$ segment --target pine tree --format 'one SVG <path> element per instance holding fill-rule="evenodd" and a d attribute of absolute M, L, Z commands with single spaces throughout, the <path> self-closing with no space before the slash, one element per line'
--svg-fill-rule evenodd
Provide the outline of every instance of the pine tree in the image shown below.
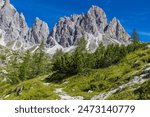
<path fill-rule="evenodd" d="M 101 43 L 97 49 L 94 54 L 95 56 L 95 68 L 99 68 L 103 66 L 104 66 L 104 60 L 105 58 L 104 57 L 106 49 L 105 48 L 103 44 Z"/>
<path fill-rule="evenodd" d="M 133 39 L 133 43 L 139 43 L 140 39 L 139 40 L 139 36 L 136 30 L 137 29 L 133 29 L 132 35 L 131 38 Z"/>
<path fill-rule="evenodd" d="M 86 48 L 87 43 L 84 37 L 81 37 L 78 45 L 77 49 L 80 49 L 80 51 L 84 52 L 88 52 L 86 50 Z"/>
<path fill-rule="evenodd" d="M 72 63 L 71 61 L 72 64 L 71 65 L 72 70 L 71 71 L 72 73 L 70 74 L 76 74 L 82 71 L 84 67 L 84 56 L 80 49 L 77 48 L 73 54 L 71 58 Z"/>
<path fill-rule="evenodd" d="M 23 81 L 24 80 L 26 80 L 30 78 L 31 76 L 30 77 L 31 73 L 31 67 L 30 69 L 31 63 L 31 54 L 28 50 L 25 54 L 24 58 L 23 56 L 23 61 L 20 66 L 19 69 L 19 79 Z"/>
<path fill-rule="evenodd" d="M 34 53 L 32 57 L 32 67 L 31 65 L 32 73 L 32 77 L 34 77 L 38 75 L 46 73 L 49 69 L 50 71 L 50 59 L 46 53 L 45 52 L 44 46 L 44 42 L 42 41 L 39 47 Z"/>
<path fill-rule="evenodd" d="M 65 54 L 64 53 L 62 50 L 63 49 L 57 49 L 55 54 L 53 56 L 52 61 L 53 61 L 59 57 Z"/>
<path fill-rule="evenodd" d="M 21 58 L 19 58 L 19 54 L 15 52 L 13 54 L 13 58 L 12 56 L 11 60 L 9 64 L 11 66 L 8 66 L 8 72 L 7 76 L 10 80 L 11 85 L 12 84 L 16 84 L 20 82 L 20 80 L 18 74 L 19 70 L 18 72 L 19 65 L 19 61 L 17 61 Z"/>

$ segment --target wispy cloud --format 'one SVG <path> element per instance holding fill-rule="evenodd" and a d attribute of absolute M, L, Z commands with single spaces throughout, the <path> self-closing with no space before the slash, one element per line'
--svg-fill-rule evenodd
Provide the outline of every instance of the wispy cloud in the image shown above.
<path fill-rule="evenodd" d="M 146 36 L 150 36 L 150 32 L 139 32 L 140 35 Z"/>
<path fill-rule="evenodd" d="M 142 12 L 137 12 L 133 14 L 137 16 L 142 16 L 149 15 L 150 13 L 150 11 L 144 11 Z"/>

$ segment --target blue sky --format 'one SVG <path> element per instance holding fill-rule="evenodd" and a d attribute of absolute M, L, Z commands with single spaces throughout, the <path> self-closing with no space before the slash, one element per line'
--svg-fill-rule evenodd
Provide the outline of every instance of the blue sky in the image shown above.
<path fill-rule="evenodd" d="M 66 16 L 70 16 L 72 14 L 77 14 L 86 13 L 91 6 L 94 5 L 101 7 L 106 13 L 109 21 L 114 17 L 117 17 L 121 22 L 124 27 L 128 32 L 129 33 L 131 33 L 133 28 L 135 28 L 138 32 L 142 41 L 145 41 L 150 42 L 150 0 L 10 0 L 11 2 L 16 8 L 19 12 L 23 12 L 27 21 L 29 26 L 31 27 L 34 21 L 35 17 L 38 17 L 48 23 L 50 30 L 56 24 L 60 17 Z"/>

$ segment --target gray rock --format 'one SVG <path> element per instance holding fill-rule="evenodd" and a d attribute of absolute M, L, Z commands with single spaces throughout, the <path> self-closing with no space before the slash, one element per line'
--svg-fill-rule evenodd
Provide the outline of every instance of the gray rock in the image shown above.
<path fill-rule="evenodd" d="M 26 23 L 25 19 L 22 13 L 20 14 L 18 13 L 14 7 L 10 4 L 8 0 L 6 0 L 3 5 L 0 9 L 0 29 L 4 30 L 5 31 L 5 35 L 4 39 L 5 37 L 4 41 L 7 43 L 11 43 L 18 40 L 22 40 L 20 41 L 23 42 L 26 35 L 28 31 L 28 27 Z"/>
<path fill-rule="evenodd" d="M 25 87 L 17 87 L 15 90 L 17 96 L 20 96 L 24 88 Z"/>
<path fill-rule="evenodd" d="M 145 69 L 143 73 L 148 74 L 150 74 L 150 67 L 149 67 Z"/>
<path fill-rule="evenodd" d="M 61 99 L 62 100 L 82 100 L 85 99 L 81 96 L 75 96 L 73 97 L 69 95 L 65 92 L 64 92 L 62 88 L 57 88 L 59 89 L 55 89 L 55 93 L 57 93 Z"/>
<path fill-rule="evenodd" d="M 135 61 L 133 64 L 134 69 L 135 68 L 139 66 L 140 66 L 140 62 L 139 61 Z"/>
<path fill-rule="evenodd" d="M 30 41 L 35 43 L 38 44 L 43 40 L 45 43 L 49 34 L 49 28 L 47 24 L 47 23 L 44 22 L 38 18 L 36 18 L 34 23 L 32 29 L 29 30 L 29 35 L 27 36 L 31 39 L 29 39 Z"/>
<path fill-rule="evenodd" d="M 130 42 L 130 36 L 129 35 L 125 30 L 118 19 L 117 18 L 113 18 L 109 25 L 108 26 L 106 31 L 106 35 L 110 36 L 111 38 L 115 39 L 121 43 L 122 44 L 129 44 Z"/>
<path fill-rule="evenodd" d="M 144 48 L 145 50 L 150 48 L 150 43 L 148 46 L 147 44 Z"/>
<path fill-rule="evenodd" d="M 1 0 L 0 3 L 4 2 L 0 9 L 0 29 L 4 30 L 5 31 L 5 35 L 4 40 L 6 44 L 7 45 L 11 43 L 11 48 L 14 49 L 21 48 L 22 45 L 23 47 L 29 45 L 29 46 L 35 44 L 40 43 L 42 39 L 46 42 L 47 38 L 49 34 L 49 29 L 47 24 L 39 19 L 40 18 L 36 18 L 32 28 L 30 30 L 25 20 L 25 18 L 23 14 L 21 13 L 20 15 L 18 12 L 9 2 L 10 1 L 3 2 L 5 1 Z M 19 47 L 16 46 L 20 45 L 19 46 Z M 21 44 L 18 44 L 19 43 Z"/>
<path fill-rule="evenodd" d="M 87 13 L 87 14 L 78 15 L 74 15 L 70 17 L 66 17 L 60 18 L 60 19 L 51 32 L 51 34 L 49 40 L 55 39 L 53 40 L 55 40 L 61 45 L 64 47 L 68 47 L 79 44 L 78 43 L 80 38 L 84 36 L 86 39 L 90 44 L 88 44 L 88 48 L 93 50 L 102 42 L 106 45 L 110 44 L 111 43 L 115 43 L 128 45 L 131 42 L 129 34 L 127 33 L 121 24 L 120 21 L 115 18 L 114 18 L 109 25 L 107 22 L 107 20 L 105 12 L 100 8 L 95 6 L 92 6 Z"/>
<path fill-rule="evenodd" d="M 50 33 L 49 30 L 47 23 L 46 23 L 42 21 L 38 18 L 36 18 L 32 28 L 29 28 L 22 13 L 21 14 L 11 5 L 9 0 L 3 1 L 5 0 L 0 0 L 0 29 L 4 31 L 5 33 L 4 41 L 6 45 L 13 49 L 18 49 L 30 47 L 35 45 L 41 43 L 42 40 L 44 40 L 45 44 L 48 49 L 53 47 L 58 46 L 54 48 L 60 47 L 64 47 L 64 48 L 68 47 L 75 46 L 79 43 L 80 39 L 80 38 L 84 36 L 87 42 L 87 49 L 94 52 L 101 42 L 105 45 L 112 43 L 124 44 L 126 45 L 130 43 L 131 42 L 130 37 L 121 24 L 120 21 L 115 18 L 112 20 L 110 24 L 108 24 L 105 12 L 100 8 L 96 6 L 92 6 L 86 14 L 77 15 L 73 15 L 70 17 L 62 17 L 54 27 Z"/>

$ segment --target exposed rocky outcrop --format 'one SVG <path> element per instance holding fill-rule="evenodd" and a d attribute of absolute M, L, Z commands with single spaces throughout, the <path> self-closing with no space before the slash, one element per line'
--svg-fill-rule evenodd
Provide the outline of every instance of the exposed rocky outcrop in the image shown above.
<path fill-rule="evenodd" d="M 4 31 L 5 31 L 5 33 L 4 42 L 13 49 L 16 49 L 27 46 L 29 47 L 34 44 L 39 43 L 40 43 L 42 39 L 45 39 L 46 42 L 49 33 L 49 29 L 47 24 L 39 19 L 40 18 L 36 18 L 32 28 L 29 29 L 28 25 L 27 24 L 24 16 L 23 13 L 19 14 L 17 10 L 9 3 L 9 0 L 4 1 L 2 0 L 0 2 L 1 5 L 0 10 L 0 29 Z"/>
<path fill-rule="evenodd" d="M 64 92 L 62 88 L 59 88 L 55 90 L 55 94 L 56 92 L 59 96 L 61 101 L 62 100 L 82 100 L 85 99 L 81 96 L 77 96 L 73 97 L 68 95 L 66 92 Z"/>
<path fill-rule="evenodd" d="M 18 13 L 16 9 L 10 4 L 9 0 L 0 0 L 0 29 L 5 32 L 4 41 L 8 47 L 8 45 L 13 49 L 18 49 L 26 47 L 30 47 L 36 44 L 38 44 L 43 40 L 44 40 L 46 47 L 50 50 L 50 48 L 56 48 L 55 51 L 57 47 L 62 48 L 66 48 L 70 47 L 75 46 L 79 43 L 80 38 L 84 36 L 87 41 L 87 49 L 94 51 L 98 47 L 101 42 L 107 45 L 111 43 L 125 44 L 126 45 L 130 43 L 130 37 L 121 24 L 120 21 L 115 18 L 108 25 L 108 23 L 105 12 L 100 8 L 96 6 L 92 6 L 86 14 L 77 15 L 73 15 L 70 17 L 62 17 L 54 27 L 50 33 L 49 30 L 47 23 L 46 23 L 42 21 L 38 18 L 36 18 L 32 28 L 29 28 L 22 13 Z"/>
<path fill-rule="evenodd" d="M 44 22 L 38 18 L 36 18 L 34 23 L 32 29 L 30 29 L 28 35 L 29 41 L 30 41 L 36 44 L 40 43 L 43 39 L 45 43 L 49 34 L 49 28 L 47 24 L 47 23 Z"/>
<path fill-rule="evenodd" d="M 70 17 L 66 17 L 60 18 L 60 19 L 53 29 L 49 38 L 49 43 L 51 39 L 52 40 L 55 40 L 61 45 L 64 47 L 68 47 L 79 44 L 78 43 L 80 38 L 84 36 L 88 42 L 87 47 L 90 50 L 95 50 L 101 42 L 107 45 L 111 43 L 125 44 L 126 45 L 130 43 L 130 37 L 121 24 L 120 21 L 115 18 L 108 24 L 105 12 L 100 8 L 96 6 L 92 6 L 87 13 L 87 14 L 78 15 L 74 15 Z M 50 45 L 53 45 L 51 42 Z"/>
<path fill-rule="evenodd" d="M 111 96 L 112 95 L 116 93 L 116 92 L 120 92 L 124 90 L 122 89 L 126 89 L 125 88 L 133 86 L 137 84 L 141 84 L 149 80 L 150 78 L 150 63 L 149 65 L 148 63 L 147 68 L 144 68 L 143 73 L 138 76 L 134 76 L 134 78 L 129 82 L 125 84 L 123 84 L 117 88 L 115 89 L 113 89 L 107 92 L 102 93 L 98 95 L 96 95 L 90 99 L 93 100 L 105 100 Z M 137 74 L 136 71 L 135 74 Z"/>
<path fill-rule="evenodd" d="M 104 30 L 106 27 L 108 25 L 106 16 L 103 10 L 95 6 L 92 6 L 89 11 L 88 11 L 86 15 L 82 14 L 83 15 L 74 15 L 70 17 L 66 17 L 60 18 L 59 22 L 56 24 L 52 31 L 51 35 L 51 39 L 55 39 L 58 43 L 64 47 L 68 47 L 73 45 L 77 45 L 77 44 L 82 36 L 84 36 L 88 39 L 87 40 L 91 38 L 91 36 L 95 37 L 95 38 L 102 34 L 104 34 Z"/>
<path fill-rule="evenodd" d="M 0 12 L 0 29 L 4 30 L 5 31 L 5 35 L 4 40 L 7 44 L 8 43 L 19 40 L 23 41 L 24 40 L 28 30 L 28 26 L 27 25 L 24 17 L 22 13 L 20 15 L 16 10 L 9 2 L 9 0 L 6 0 L 4 3 L 4 0 L 2 5 L 1 5 Z M 2 0 L 1 1 L 2 4 Z"/>
<path fill-rule="evenodd" d="M 116 39 L 118 41 L 123 44 L 129 44 L 130 40 L 129 42 L 130 36 L 129 35 L 125 30 L 118 19 L 117 18 L 113 18 L 113 19 L 108 26 L 106 31 L 106 35 L 110 36 L 112 39 Z"/>

